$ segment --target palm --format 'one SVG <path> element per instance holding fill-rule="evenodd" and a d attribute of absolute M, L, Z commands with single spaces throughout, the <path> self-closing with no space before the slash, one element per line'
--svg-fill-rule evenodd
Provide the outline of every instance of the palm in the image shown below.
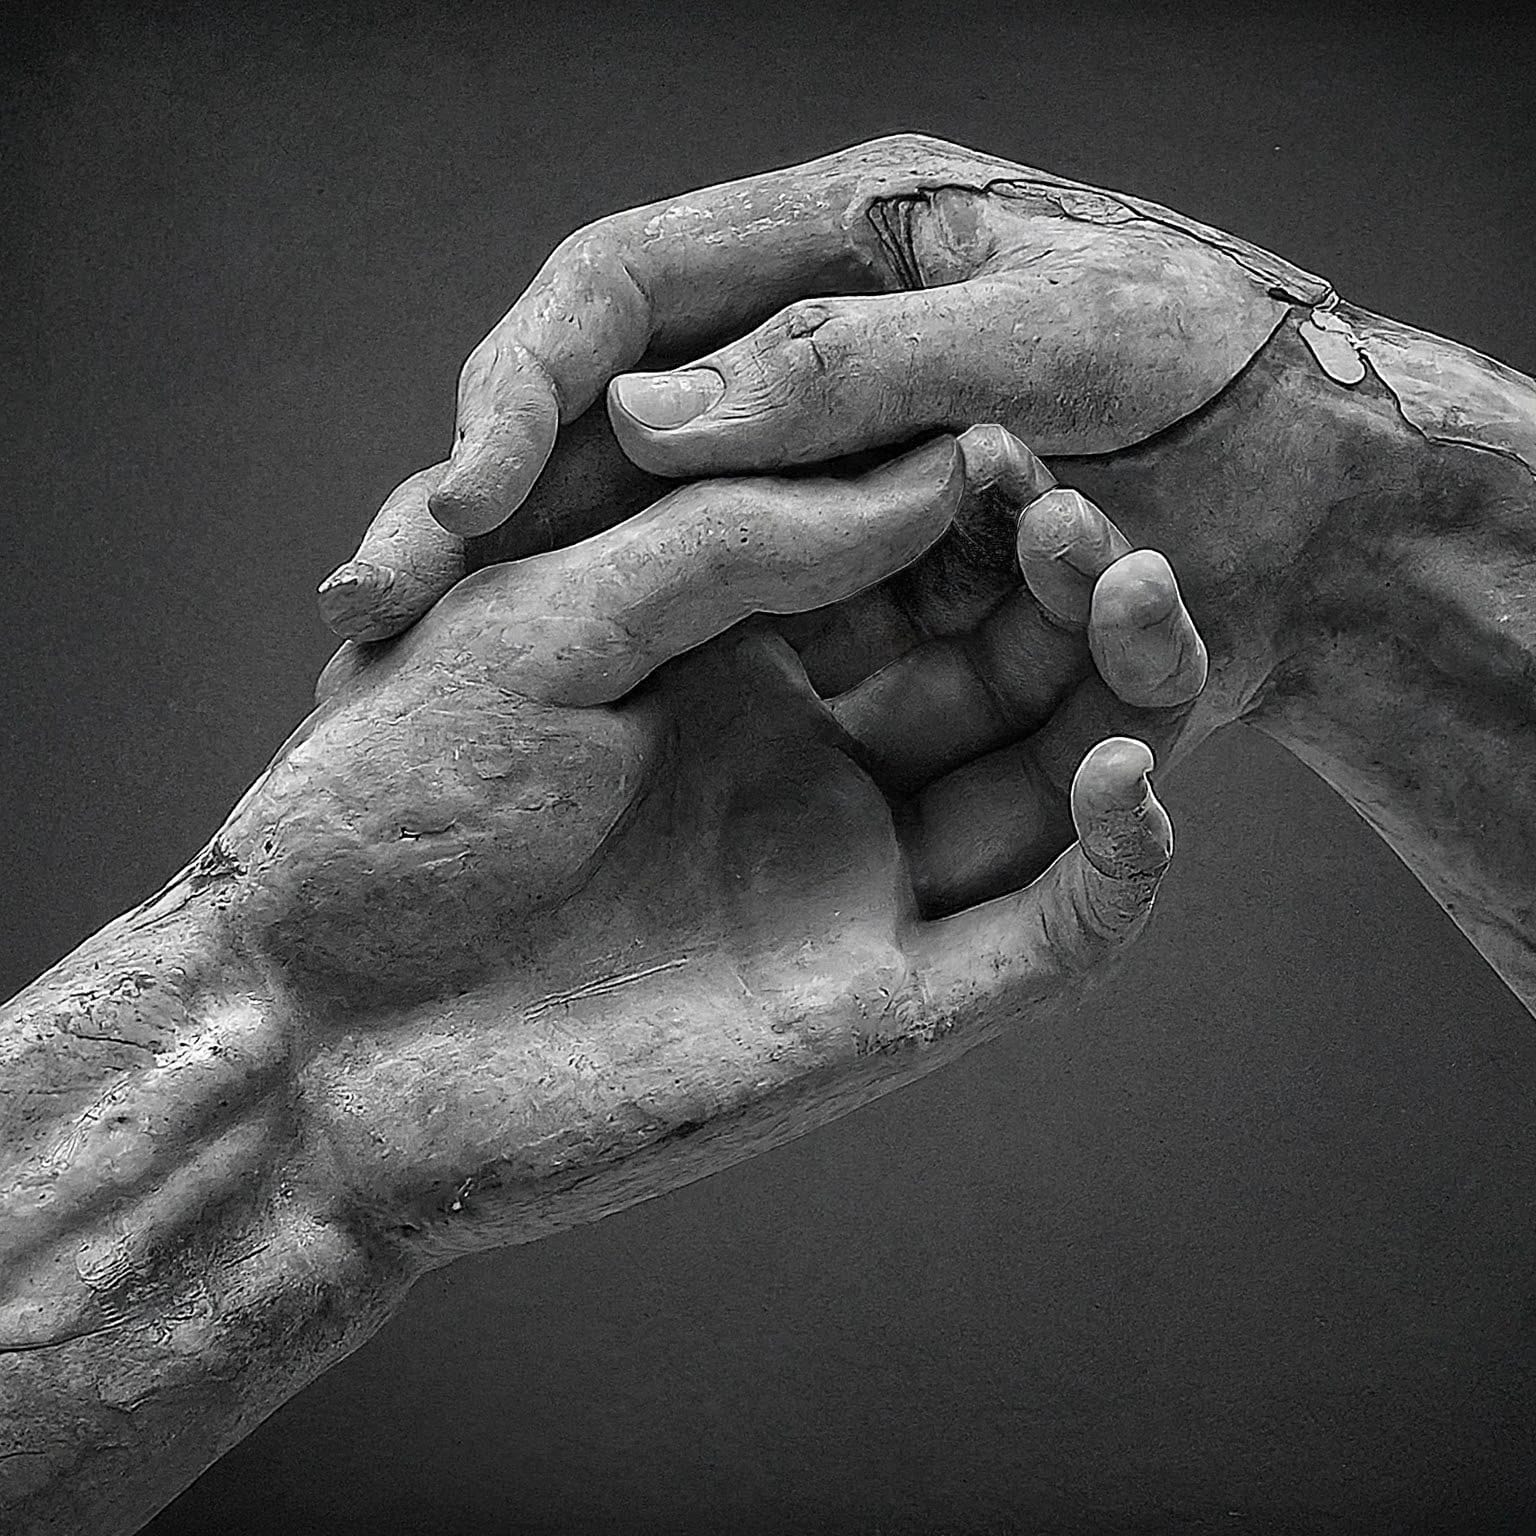
<path fill-rule="evenodd" d="M 472 1219 L 509 1224 L 520 1234 L 624 1200 L 600 1175 L 633 1153 L 771 1095 L 814 1067 L 829 1067 L 900 1030 L 907 971 L 899 934 L 917 915 L 884 796 L 843 751 L 839 733 L 782 643 L 761 630 L 738 633 L 680 662 L 619 705 L 577 710 L 524 699 L 444 671 L 429 659 L 466 606 L 451 598 L 421 625 L 388 677 L 332 714 L 275 775 L 230 834 L 248 845 L 300 795 L 314 813 L 348 814 L 366 785 L 367 818 L 341 859 L 316 841 L 298 847 L 280 883 L 304 895 L 277 918 L 270 943 L 303 994 L 346 999 L 308 1069 L 316 1111 L 355 1188 L 443 1242 Z"/>

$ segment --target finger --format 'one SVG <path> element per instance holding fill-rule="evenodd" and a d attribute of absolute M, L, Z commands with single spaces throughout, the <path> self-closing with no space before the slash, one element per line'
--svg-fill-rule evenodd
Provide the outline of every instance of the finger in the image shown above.
<path fill-rule="evenodd" d="M 608 411 L 620 444 L 636 463 L 654 473 L 675 477 L 809 463 L 901 441 L 933 430 L 952 430 L 1017 414 L 1020 382 L 1030 377 L 1030 361 L 1021 334 L 997 320 L 1019 301 L 1016 285 L 1003 278 L 981 278 L 913 292 L 801 300 L 776 314 L 747 336 L 698 360 L 679 372 L 621 375 L 608 389 Z"/>
<path fill-rule="evenodd" d="M 1204 686 L 1209 668 L 1205 646 L 1181 598 L 1174 572 L 1160 552 L 1139 549 L 1118 559 L 1097 582 L 1092 591 L 1089 643 L 1100 675 L 1123 702 L 1139 707 L 1160 708 L 1183 704 L 1194 698 Z"/>
<path fill-rule="evenodd" d="M 745 330 L 807 292 L 871 293 L 912 281 L 868 211 L 876 197 L 910 194 L 966 151 L 908 135 L 868 144 L 805 164 L 710 188 L 599 220 L 565 240 L 467 363 L 460 383 L 458 429 L 449 473 L 432 499 L 432 512 L 446 527 L 464 534 L 485 532 L 505 519 L 525 498 L 547 457 L 559 426 L 580 417 L 615 373 L 636 365 L 648 352 L 685 356 Z M 682 380 L 673 393 L 686 398 L 690 385 Z"/>
<path fill-rule="evenodd" d="M 1125 735 L 1146 741 L 1165 765 L 1175 765 L 1201 731 L 1191 704 L 1150 710 L 1125 703 L 1096 675 L 1081 680 L 1040 729 L 966 763 L 923 787 L 898 812 L 898 824 L 922 910 L 933 914 L 952 910 L 1018 887 L 1039 875 L 1070 839 L 1070 790 L 1078 765 L 1097 742 Z"/>
<path fill-rule="evenodd" d="M 876 671 L 830 701 L 832 712 L 861 749 L 864 766 L 888 792 L 904 794 L 1035 726 L 1090 665 L 1085 639 L 1050 622 L 1017 580 L 1005 580 L 1000 602 L 995 588 L 983 589 L 985 606 L 978 614 L 950 613 L 944 617 L 980 619 L 973 627 L 910 644 Z M 1000 426 L 988 424 L 970 428 L 959 437 L 966 483 L 955 532 L 990 518 L 1014 528 L 1034 500 L 1056 483 L 1046 468 L 1019 440 Z M 931 584 L 942 591 L 952 581 L 938 580 Z"/>
<path fill-rule="evenodd" d="M 1026 585 L 1041 608 L 1059 624 L 1069 628 L 1085 629 L 1089 622 L 1094 586 L 1112 564 L 1132 550 L 1129 541 L 1098 507 L 1075 490 L 1059 487 L 1047 491 L 1030 504 L 1021 517 L 1017 543 L 1018 563 Z"/>
<path fill-rule="evenodd" d="M 520 619 L 513 687 L 551 702 L 590 705 L 619 698 L 665 661 L 719 634 L 750 614 L 799 612 L 846 598 L 908 565 L 940 536 L 953 518 L 964 485 L 960 453 L 948 437 L 851 481 L 762 479 L 701 482 L 682 488 L 631 520 L 567 550 L 480 573 L 494 584 L 494 602 Z M 473 596 L 480 577 L 473 577 L 460 588 Z"/>
<path fill-rule="evenodd" d="M 410 477 L 392 492 L 366 532 L 355 556 L 322 581 L 317 595 L 323 619 L 338 637 L 372 641 L 395 634 L 413 622 L 466 573 L 465 541 L 439 526 L 428 511 L 428 496 L 440 482 L 448 466 L 439 463 Z"/>
<path fill-rule="evenodd" d="M 390 637 L 412 624 L 465 574 L 500 561 L 522 558 L 571 543 L 626 519 L 666 492 L 670 485 L 638 469 L 621 451 L 603 414 L 590 412 L 561 436 L 559 448 L 528 498 L 522 516 L 484 536 L 466 540 L 443 529 L 429 513 L 427 499 L 447 468 L 442 464 L 409 479 L 392 494 L 366 534 L 356 555 L 321 585 L 321 612 L 336 634 L 370 641 Z"/>
<path fill-rule="evenodd" d="M 1173 850 L 1172 827 L 1149 782 L 1154 756 L 1143 742 L 1117 737 L 1095 745 L 1074 774 L 1070 795 L 1072 823 L 1078 839 L 1027 887 L 949 916 L 920 924 L 910 940 L 910 952 L 929 1003 L 939 1011 L 983 1008 L 989 1003 L 1013 1009 L 1030 1001 L 1046 1001 L 1122 949 L 1145 925 Z"/>
<path fill-rule="evenodd" d="M 960 439 L 966 464 L 967 492 L 956 526 L 963 529 L 983 500 L 992 514 L 1017 530 L 1016 549 L 1029 589 L 1016 585 L 971 631 L 919 643 L 830 703 L 835 716 L 862 749 L 864 765 L 889 793 L 907 794 L 971 759 L 1035 730 L 1091 668 L 1090 647 L 1085 635 L 1094 583 L 1130 545 L 1103 512 L 1078 493 L 1058 488 L 1048 470 L 1017 438 L 998 425 L 970 428 Z M 1113 656 L 1146 642 L 1127 617 L 1111 636 Z M 1120 619 L 1120 611 L 1111 604 L 1104 611 Z M 1122 667 L 1128 671 L 1139 658 L 1130 656 Z M 1051 602 L 1038 600 L 1043 588 Z"/>
<path fill-rule="evenodd" d="M 1025 509 L 1058 485 L 1049 468 L 1015 435 L 998 423 L 981 423 L 968 428 L 959 438 L 966 463 L 968 491 L 978 496 L 995 496 L 1017 519 Z"/>

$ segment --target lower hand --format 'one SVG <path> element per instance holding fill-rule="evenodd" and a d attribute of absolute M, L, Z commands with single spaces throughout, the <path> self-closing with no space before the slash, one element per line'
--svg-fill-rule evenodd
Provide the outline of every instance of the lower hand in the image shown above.
<path fill-rule="evenodd" d="M 355 1198 L 436 1253 L 590 1218 L 784 1138 L 936 1065 L 995 1029 L 1070 998 L 1143 924 L 1172 847 L 1167 821 L 1147 782 L 1153 738 L 1183 717 L 1204 676 L 1204 653 L 1165 561 L 1129 545 L 1092 504 L 1050 485 L 1039 463 L 1000 428 L 977 428 L 852 480 L 738 480 L 693 484 L 581 546 L 480 570 L 353 676 L 332 679 L 331 694 L 217 838 L 222 858 L 246 872 L 228 917 L 325 1022 L 302 1068 L 305 1099 Z M 850 604 L 909 565 L 984 503 L 1015 525 L 1024 583 L 970 628 L 918 642 L 850 624 Z M 824 700 L 810 678 L 840 670 L 863 681 Z"/>

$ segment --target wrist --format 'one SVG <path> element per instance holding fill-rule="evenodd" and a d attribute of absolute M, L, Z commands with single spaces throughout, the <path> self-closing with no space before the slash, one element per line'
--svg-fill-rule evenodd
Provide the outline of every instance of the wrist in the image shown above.
<path fill-rule="evenodd" d="M 1372 425 L 1360 437 L 1350 476 L 1314 544 L 1316 558 L 1298 583 L 1307 600 L 1289 616 L 1276 669 L 1253 710 L 1252 719 L 1329 782 L 1386 839 L 1528 1006 L 1536 1012 L 1536 945 L 1530 930 L 1530 873 L 1536 862 L 1536 614 L 1528 573 L 1536 564 L 1536 476 L 1526 444 L 1536 443 L 1536 384 L 1457 345 L 1367 316 L 1358 328 L 1371 370 L 1347 409 Z"/>
<path fill-rule="evenodd" d="M 1536 446 L 1536 383 L 1455 343 L 1341 306 L 1368 366 L 1366 379 L 1331 411 L 1343 452 L 1336 454 L 1336 489 L 1306 548 L 1309 557 L 1295 575 L 1277 636 L 1280 663 L 1272 692 L 1302 708 L 1328 706 L 1349 692 L 1390 693 L 1398 716 L 1423 715 L 1433 696 L 1504 695 L 1499 711 L 1512 729 L 1533 723 L 1529 679 L 1536 667 L 1536 612 L 1527 575 L 1536 558 L 1536 463 L 1517 449 L 1522 438 Z"/>
<path fill-rule="evenodd" d="M 195 1273 L 215 1274 L 231 1255 L 284 1226 L 334 1227 L 361 1234 L 359 1216 L 342 1197 L 322 1140 L 312 1130 L 297 1083 L 303 1051 L 300 1020 L 277 970 L 232 934 L 206 853 L 159 896 L 91 938 L 0 1009 L 0 1063 L 8 1110 L 0 1150 L 0 1347 L 33 1348 L 147 1315 L 182 1293 Z"/>
<path fill-rule="evenodd" d="M 1292 651 L 1318 634 L 1317 590 L 1352 581 L 1355 550 L 1333 538 L 1335 524 L 1350 517 L 1350 501 L 1364 476 L 1374 475 L 1374 433 L 1401 428 L 1389 412 L 1344 390 L 1321 370 L 1297 331 L 1305 310 L 1289 314 L 1249 366 L 1207 405 L 1153 438 L 1110 455 L 1051 462 L 1063 482 L 1080 488 L 1106 510 L 1137 547 L 1156 548 L 1168 558 L 1210 653 L 1210 679 L 1193 715 L 1197 738 L 1248 714 Z"/>
<path fill-rule="evenodd" d="M 0 1010 L 0 1039 L 10 1107 L 0 1159 L 0 1257 L 6 1284 L 0 1302 L 0 1344 L 33 1349 L 113 1323 L 144 1294 L 159 1291 L 199 1209 L 225 1210 L 237 1190 L 250 1194 L 269 1154 L 270 1130 L 259 1103 L 284 1071 L 283 1027 L 273 996 L 231 953 L 215 906 L 204 896 L 191 895 L 180 905 L 167 900 L 120 919 L 79 947 Z"/>

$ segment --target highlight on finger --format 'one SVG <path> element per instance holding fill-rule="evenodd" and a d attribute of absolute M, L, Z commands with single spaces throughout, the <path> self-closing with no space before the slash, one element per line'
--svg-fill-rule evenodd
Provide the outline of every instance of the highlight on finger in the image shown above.
<path fill-rule="evenodd" d="M 1200 693 L 1208 674 L 1208 652 L 1182 599 L 1174 572 L 1166 559 L 1154 550 L 1136 550 L 1115 561 L 1093 587 L 1089 618 L 1089 645 L 1103 681 L 1126 703 L 1142 708 L 1170 708 L 1188 703 Z"/>

